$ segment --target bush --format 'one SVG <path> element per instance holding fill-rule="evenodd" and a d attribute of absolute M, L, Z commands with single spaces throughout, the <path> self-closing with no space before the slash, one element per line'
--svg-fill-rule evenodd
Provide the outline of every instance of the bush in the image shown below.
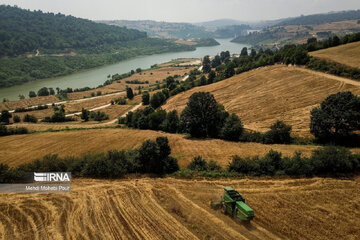
<path fill-rule="evenodd" d="M 267 144 L 287 144 L 291 142 L 291 137 L 290 135 L 292 127 L 289 125 L 287 125 L 281 121 L 277 121 L 276 123 L 271 126 L 269 131 L 265 133 L 264 138 L 264 143 Z"/>
<path fill-rule="evenodd" d="M 119 105 L 126 105 L 127 103 L 126 99 L 124 98 L 117 98 L 119 99 L 115 99 L 115 103 Z"/>
<path fill-rule="evenodd" d="M 143 92 L 142 97 L 142 101 L 143 105 L 149 105 L 150 101 L 150 96 L 149 92 L 145 91 L 147 92 Z"/>
<path fill-rule="evenodd" d="M 292 158 L 287 157 L 283 158 L 282 163 L 282 168 L 283 168 L 286 175 L 293 176 L 305 176 L 310 177 L 314 174 L 313 170 L 313 166 L 310 158 L 302 157 L 300 152 L 295 152 L 295 153 Z"/>
<path fill-rule="evenodd" d="M 5 126 L 0 124 L 0 136 L 14 135 L 17 134 L 27 134 L 28 132 L 27 128 L 23 127 L 15 128 L 9 128 L 9 129 Z"/>
<path fill-rule="evenodd" d="M 167 113 L 166 118 L 162 123 L 160 127 L 163 131 L 172 133 L 176 133 L 179 129 L 179 127 L 180 121 L 176 110 L 170 111 L 172 112 Z"/>
<path fill-rule="evenodd" d="M 208 168 L 207 163 L 204 159 L 203 160 L 201 156 L 196 156 L 198 157 L 194 157 L 193 161 L 187 166 L 188 169 L 196 171 L 206 171 Z"/>
<path fill-rule="evenodd" d="M 231 162 L 228 167 L 228 171 L 232 172 L 236 172 L 241 173 L 248 175 L 257 175 L 259 172 L 259 168 L 258 161 L 255 160 L 250 158 L 242 158 L 238 156 L 234 156 Z"/>
<path fill-rule="evenodd" d="M 340 173 L 351 173 L 359 169 L 359 162 L 357 157 L 351 153 L 349 149 L 337 147 L 329 146 L 321 149 L 316 149 L 312 155 L 311 160 L 314 166 L 314 172 L 317 174 L 325 174 L 336 175 Z"/>
<path fill-rule="evenodd" d="M 14 115 L 13 119 L 14 123 L 19 123 L 21 120 L 19 116 L 18 115 Z"/>
<path fill-rule="evenodd" d="M 231 114 L 230 116 L 226 118 L 223 128 L 222 127 L 220 135 L 223 139 L 233 141 L 238 141 L 243 131 L 243 126 L 241 121 L 238 116 L 234 115 L 236 114 Z"/>
<path fill-rule="evenodd" d="M 27 114 L 24 116 L 23 122 L 26 122 L 37 123 L 38 120 L 35 116 Z"/>
<path fill-rule="evenodd" d="M 207 165 L 208 165 L 208 171 L 221 171 L 222 169 L 222 168 L 216 161 L 212 160 L 210 160 Z"/>
<path fill-rule="evenodd" d="M 105 114 L 105 112 L 100 112 L 100 111 L 98 112 L 90 112 L 89 118 L 91 118 L 89 119 L 95 121 L 99 121 L 108 120 L 109 119 L 108 115 Z"/>

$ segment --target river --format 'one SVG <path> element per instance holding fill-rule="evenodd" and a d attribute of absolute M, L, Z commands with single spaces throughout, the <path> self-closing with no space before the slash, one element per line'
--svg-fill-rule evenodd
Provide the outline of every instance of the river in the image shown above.
<path fill-rule="evenodd" d="M 19 95 L 22 94 L 27 97 L 30 90 L 37 92 L 42 87 L 50 87 L 54 88 L 58 87 L 62 89 L 69 87 L 73 88 L 90 87 L 96 87 L 105 82 L 108 74 L 125 73 L 137 68 L 147 69 L 152 65 L 167 62 L 179 58 L 201 58 L 207 55 L 213 56 L 220 53 L 222 51 L 230 51 L 231 54 L 235 53 L 239 54 L 244 46 L 249 47 L 248 45 L 230 42 L 231 39 L 215 39 L 221 44 L 217 46 L 205 47 L 198 47 L 195 51 L 177 52 L 157 54 L 146 56 L 141 56 L 116 63 L 117 64 L 108 65 L 83 71 L 73 74 L 61 77 L 38 80 L 7 88 L 0 89 L 0 101 L 4 98 L 11 100 L 17 100 Z"/>

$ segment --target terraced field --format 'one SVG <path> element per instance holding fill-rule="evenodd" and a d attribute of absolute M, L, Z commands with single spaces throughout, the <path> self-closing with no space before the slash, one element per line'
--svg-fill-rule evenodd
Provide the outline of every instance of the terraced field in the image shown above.
<path fill-rule="evenodd" d="M 194 88 L 188 91 L 179 94 L 169 99 L 163 108 L 168 111 L 175 109 L 181 112 L 187 104 L 189 98 L 193 93 L 201 91 L 211 92 L 215 97 L 217 101 L 224 105 L 225 109 L 231 113 L 237 114 L 243 122 L 246 128 L 259 131 L 265 131 L 277 120 L 281 120 L 293 126 L 293 134 L 301 136 L 310 136 L 309 128 L 310 118 L 310 110 L 314 107 L 318 106 L 328 95 L 342 91 L 351 91 L 355 94 L 360 94 L 360 82 L 342 78 L 297 67 L 289 67 L 282 65 L 277 65 L 253 70 L 213 84 Z"/>
<path fill-rule="evenodd" d="M 358 68 L 360 68 L 360 42 L 353 42 L 355 43 L 351 43 L 334 47 L 313 52 L 308 53 L 310 54 L 310 55 L 318 58 L 322 58 L 328 60 L 336 62 L 353 67 Z"/>
<path fill-rule="evenodd" d="M 347 180 L 314 178 L 314 179 L 275 180 L 265 179 L 222 180 L 210 181 L 203 180 L 191 181 L 168 178 L 160 179 L 141 178 L 135 179 L 109 181 L 84 179 L 73 181 L 71 194 L 2 194 L 0 200 L 0 239 L 157 239 L 320 239 L 357 239 L 360 234 L 360 204 L 360 179 Z M 221 210 L 212 210 L 209 205 L 210 199 L 220 199 L 224 186 L 231 186 L 238 190 L 246 199 L 247 204 L 254 209 L 255 219 L 249 224 L 241 223 L 223 214 Z"/>

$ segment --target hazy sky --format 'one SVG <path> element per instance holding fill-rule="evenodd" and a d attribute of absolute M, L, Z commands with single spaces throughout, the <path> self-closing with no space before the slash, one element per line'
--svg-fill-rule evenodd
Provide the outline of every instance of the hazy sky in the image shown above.
<path fill-rule="evenodd" d="M 115 19 L 138 20 L 148 19 L 160 21 L 183 22 L 195 22 L 212 20 L 222 18 L 230 18 L 247 21 L 275 19 L 287 17 L 334 11 L 360 9 L 360 0 L 0 0 L 1 4 L 17 5 L 22 8 L 36 10 L 40 9 L 45 12 L 51 12 L 69 14 L 78 17 L 86 18 L 94 20 L 111 20 Z"/>

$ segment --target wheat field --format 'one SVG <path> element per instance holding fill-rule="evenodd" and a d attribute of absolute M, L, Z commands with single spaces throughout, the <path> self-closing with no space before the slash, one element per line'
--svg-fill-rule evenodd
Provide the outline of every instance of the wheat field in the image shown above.
<path fill-rule="evenodd" d="M 233 155 L 238 155 L 243 157 L 256 156 L 263 156 L 272 149 L 283 153 L 284 156 L 291 156 L 297 151 L 302 152 L 305 156 L 309 156 L 318 146 L 284 145 L 268 145 L 256 143 L 250 143 L 232 142 L 215 139 L 190 139 L 184 135 L 176 134 L 171 134 L 158 131 L 127 129 L 83 129 L 85 130 L 74 131 L 52 132 L 8 136 L 0 138 L 0 163 L 5 163 L 14 166 L 41 158 L 47 154 L 57 154 L 60 156 L 80 156 L 89 152 L 104 152 L 115 149 L 121 150 L 138 148 L 145 139 L 154 139 L 160 136 L 167 136 L 172 150 L 172 155 L 178 159 L 180 166 L 185 167 L 191 162 L 193 158 L 200 155 L 207 160 L 215 160 L 225 167 L 231 160 Z M 353 152 L 360 153 L 360 148 L 352 148 Z M 84 128 L 95 126 L 90 124 L 84 124 Z M 49 128 L 52 124 L 48 124 Z"/>
<path fill-rule="evenodd" d="M 171 178 L 156 179 L 146 178 L 111 180 L 74 179 L 72 186 L 72 192 L 67 194 L 1 194 L 0 203 L 0 239 L 25 240 L 44 239 L 211 239 L 357 239 L 360 234 L 360 179 L 289 179 L 278 180 L 270 179 L 218 180 L 183 180 Z M 255 213 L 255 219 L 248 225 L 233 219 L 219 210 L 210 209 L 210 200 L 221 198 L 224 186 L 231 186 L 238 190 Z"/>
<path fill-rule="evenodd" d="M 211 92 L 219 103 L 223 104 L 227 111 L 237 114 L 244 123 L 245 128 L 264 132 L 277 120 L 281 120 L 288 124 L 292 125 L 294 135 L 303 136 L 311 136 L 309 131 L 310 117 L 310 113 L 311 109 L 319 105 L 328 95 L 342 91 L 351 91 L 355 94 L 360 94 L 360 82 L 357 82 L 297 67 L 290 67 L 282 65 L 274 65 L 276 66 L 265 67 L 241 74 L 235 76 L 231 78 L 209 85 L 194 88 L 190 90 L 179 94 L 169 99 L 163 107 L 164 110 L 170 111 L 175 109 L 181 112 L 187 104 L 189 98 L 193 93 L 201 91 Z"/>
<path fill-rule="evenodd" d="M 310 55 L 315 57 L 340 63 L 351 67 L 360 68 L 360 42 L 353 42 L 355 43 L 351 43 L 330 48 L 326 49 L 324 49 L 309 53 Z"/>

